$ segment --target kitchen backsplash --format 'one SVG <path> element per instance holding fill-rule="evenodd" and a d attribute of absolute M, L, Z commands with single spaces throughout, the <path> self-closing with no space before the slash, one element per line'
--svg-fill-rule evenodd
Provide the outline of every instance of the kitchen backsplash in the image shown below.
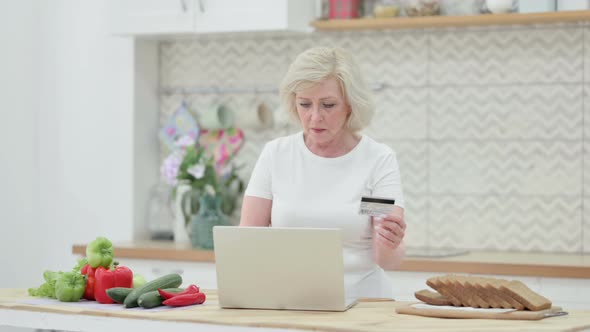
<path fill-rule="evenodd" d="M 590 90 L 590 27 L 582 24 L 561 24 L 521 27 L 494 27 L 416 31 L 339 32 L 287 35 L 252 34 L 204 36 L 197 39 L 164 41 L 160 45 L 160 82 L 162 87 L 276 88 L 294 57 L 311 46 L 340 46 L 353 52 L 361 65 L 367 81 L 374 85 L 385 84 L 385 88 L 375 91 L 377 114 L 366 134 L 389 145 L 397 152 L 406 198 L 407 246 L 414 247 L 483 249 L 552 252 L 590 252 L 590 106 L 585 104 Z M 278 114 L 278 92 L 259 92 L 255 93 L 199 93 L 185 95 L 193 112 L 201 115 L 212 103 L 223 102 L 237 113 L 247 112 L 253 116 L 252 106 L 257 101 L 265 101 Z M 273 138 L 298 131 L 297 125 L 277 126 L 264 130 L 245 128 L 246 143 L 236 159 L 245 166 L 240 173 L 246 181 L 264 143 Z M 181 94 L 161 94 L 161 123 L 174 111 L 184 98 Z"/>

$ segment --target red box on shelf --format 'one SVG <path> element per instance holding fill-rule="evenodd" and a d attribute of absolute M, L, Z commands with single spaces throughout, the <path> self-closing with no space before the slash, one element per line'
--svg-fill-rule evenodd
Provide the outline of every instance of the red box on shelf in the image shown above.
<path fill-rule="evenodd" d="M 359 16 L 359 0 L 330 0 L 330 4 L 329 17 L 331 19 L 337 19 L 358 18 Z"/>

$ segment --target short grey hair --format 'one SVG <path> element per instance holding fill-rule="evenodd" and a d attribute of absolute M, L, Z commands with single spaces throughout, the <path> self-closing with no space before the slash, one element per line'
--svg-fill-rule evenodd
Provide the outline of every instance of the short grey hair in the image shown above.
<path fill-rule="evenodd" d="M 329 77 L 334 77 L 339 81 L 344 98 L 352 110 L 347 122 L 347 129 L 353 132 L 357 132 L 368 126 L 374 114 L 375 107 L 372 94 L 361 74 L 360 69 L 351 54 L 340 48 L 317 47 L 306 50 L 294 60 L 280 85 L 280 92 L 282 107 L 288 111 L 292 117 L 298 119 L 295 101 L 295 94 L 306 89 Z"/>

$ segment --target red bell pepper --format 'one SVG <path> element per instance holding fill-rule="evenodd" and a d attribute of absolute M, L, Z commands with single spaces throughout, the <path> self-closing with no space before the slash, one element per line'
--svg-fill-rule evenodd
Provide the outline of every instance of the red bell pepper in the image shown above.
<path fill-rule="evenodd" d="M 86 285 L 83 297 L 84 298 L 88 300 L 95 300 L 94 294 L 95 282 L 95 269 L 90 266 L 89 264 L 85 264 L 82 268 L 80 273 L 86 276 Z"/>
<path fill-rule="evenodd" d="M 192 294 L 199 293 L 199 287 L 193 284 L 191 284 L 184 290 L 180 292 L 176 293 L 168 292 L 162 289 L 158 288 L 158 291 L 161 297 L 166 300 L 171 298 L 177 296 L 188 294 Z"/>
<path fill-rule="evenodd" d="M 114 303 L 114 301 L 106 294 L 106 290 L 115 287 L 120 287 L 131 288 L 133 281 L 133 273 L 129 268 L 122 266 L 116 266 L 119 264 L 115 262 L 114 269 L 109 270 L 103 267 L 97 267 L 95 274 L 95 279 L 94 296 L 97 302 L 105 304 Z"/>
<path fill-rule="evenodd" d="M 173 306 L 184 306 L 204 303 L 206 299 L 205 293 L 199 293 L 191 293 L 182 295 L 178 295 L 164 301 L 163 302 L 164 305 Z"/>

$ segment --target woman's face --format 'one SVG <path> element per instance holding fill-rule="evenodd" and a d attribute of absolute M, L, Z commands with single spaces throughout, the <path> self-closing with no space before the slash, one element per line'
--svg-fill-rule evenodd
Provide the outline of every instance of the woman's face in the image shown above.
<path fill-rule="evenodd" d="M 345 124 L 351 111 L 350 107 L 347 103 L 341 90 L 339 82 L 336 78 L 330 77 L 307 89 L 295 94 L 295 100 L 297 112 L 307 138 L 314 144 L 324 144 L 333 142 L 342 136 L 347 132 Z"/>

